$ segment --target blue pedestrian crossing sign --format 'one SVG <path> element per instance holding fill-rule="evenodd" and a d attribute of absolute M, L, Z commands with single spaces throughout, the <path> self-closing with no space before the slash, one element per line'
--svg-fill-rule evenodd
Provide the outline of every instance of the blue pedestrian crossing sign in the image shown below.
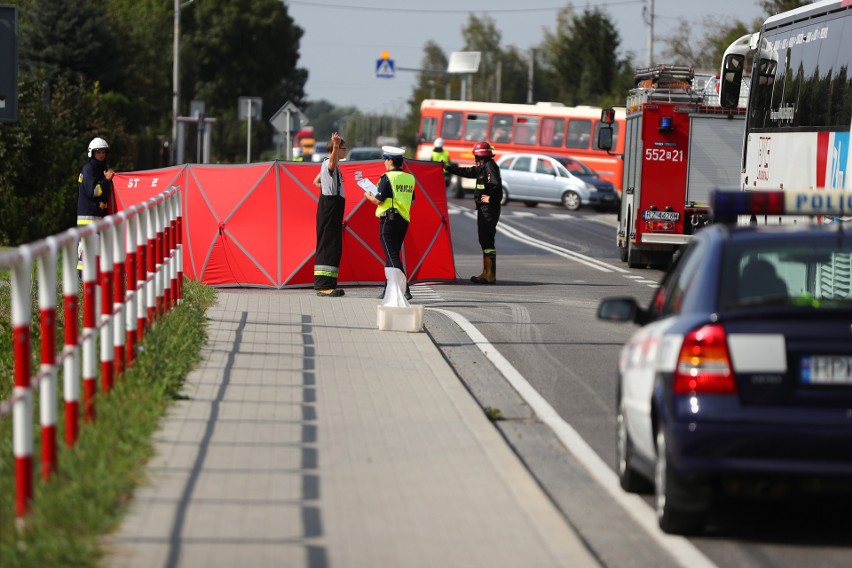
<path fill-rule="evenodd" d="M 384 57 L 384 53 L 382 58 L 377 60 L 376 65 L 376 78 L 394 78 L 394 60 Z"/>

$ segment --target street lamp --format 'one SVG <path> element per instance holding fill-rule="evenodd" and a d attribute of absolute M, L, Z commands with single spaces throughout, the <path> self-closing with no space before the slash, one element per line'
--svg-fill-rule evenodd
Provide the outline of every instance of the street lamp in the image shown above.
<path fill-rule="evenodd" d="M 180 34 L 181 8 L 191 5 L 195 0 L 189 0 L 181 5 L 180 0 L 174 0 L 174 7 L 173 54 L 173 113 L 172 136 L 171 153 L 172 163 L 174 163 L 176 157 L 177 137 L 177 127 L 179 112 L 180 88 L 180 81 L 179 77 L 180 67 L 179 53 L 180 47 Z"/>

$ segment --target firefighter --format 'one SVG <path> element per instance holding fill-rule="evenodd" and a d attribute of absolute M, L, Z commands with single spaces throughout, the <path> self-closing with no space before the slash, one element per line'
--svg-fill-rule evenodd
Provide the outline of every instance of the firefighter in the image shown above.
<path fill-rule="evenodd" d="M 317 240 L 314 271 L 314 288 L 319 297 L 339 297 L 345 294 L 344 290 L 337 287 L 340 262 L 342 255 L 343 223 L 345 200 L 343 179 L 339 167 L 339 162 L 346 157 L 348 146 L 338 132 L 334 132 L 329 142 L 329 155 L 323 161 L 313 184 L 321 189 L 317 207 L 316 222 Z"/>
<path fill-rule="evenodd" d="M 369 192 L 365 192 L 365 198 L 376 206 L 376 216 L 380 218 L 379 225 L 380 240 L 386 255 L 385 267 L 398 268 L 405 275 L 405 271 L 400 255 L 404 239 L 410 223 L 410 212 L 414 198 L 415 178 L 410 173 L 403 171 L 404 149 L 392 146 L 382 146 L 383 156 L 387 172 L 380 177 L 375 196 Z M 405 298 L 411 300 L 410 286 L 406 283 Z"/>
<path fill-rule="evenodd" d="M 96 137 L 88 144 L 88 160 L 84 165 L 78 179 L 77 226 L 84 226 L 109 215 L 109 201 L 113 192 L 113 177 L 116 173 L 108 164 L 109 144 L 102 138 Z M 82 270 L 82 255 L 83 251 L 82 243 L 78 247 L 78 263 L 77 268 L 80 275 Z"/>
<path fill-rule="evenodd" d="M 471 277 L 472 282 L 478 284 L 494 284 L 496 280 L 496 255 L 495 240 L 497 224 L 500 216 L 503 191 L 500 169 L 493 159 L 493 147 L 487 142 L 476 142 L 471 149 L 476 161 L 476 165 L 471 167 L 462 167 L 452 164 L 447 164 L 446 168 L 449 173 L 462 177 L 476 178 L 476 184 L 474 198 L 477 214 L 477 223 L 479 243 L 483 252 L 483 270 L 480 275 Z"/>

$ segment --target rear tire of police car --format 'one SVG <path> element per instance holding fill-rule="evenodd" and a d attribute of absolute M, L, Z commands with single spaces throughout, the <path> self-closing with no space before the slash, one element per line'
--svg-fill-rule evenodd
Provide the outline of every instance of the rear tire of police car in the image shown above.
<path fill-rule="evenodd" d="M 703 529 L 705 521 L 705 512 L 701 507 L 702 499 L 698 491 L 679 475 L 668 465 L 669 457 L 664 434 L 660 426 L 656 433 L 657 458 L 654 471 L 655 477 L 655 509 L 660 528 L 666 533 L 686 535 L 695 534 Z"/>
<path fill-rule="evenodd" d="M 580 196 L 576 192 L 570 191 L 566 191 L 562 196 L 562 203 L 565 208 L 569 210 L 574 211 L 579 209 L 581 204 L 581 200 Z"/>
<path fill-rule="evenodd" d="M 618 401 L 618 407 L 616 419 L 616 432 L 617 472 L 622 489 L 631 493 L 644 493 L 651 489 L 649 482 L 638 474 L 631 466 L 633 455 L 633 442 L 630 437 L 624 415 L 624 403 L 619 392 Z"/>

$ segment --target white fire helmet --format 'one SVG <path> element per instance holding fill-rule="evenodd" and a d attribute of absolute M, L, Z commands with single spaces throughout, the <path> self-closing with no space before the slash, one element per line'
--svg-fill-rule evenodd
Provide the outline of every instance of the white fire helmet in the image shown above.
<path fill-rule="evenodd" d="M 437 148 L 443 148 L 444 142 L 443 138 L 436 138 L 434 142 L 434 146 Z"/>
<path fill-rule="evenodd" d="M 89 143 L 88 152 L 88 157 L 93 157 L 94 151 L 100 149 L 104 149 L 109 150 L 109 146 L 107 142 L 102 138 L 96 137 Z"/>

